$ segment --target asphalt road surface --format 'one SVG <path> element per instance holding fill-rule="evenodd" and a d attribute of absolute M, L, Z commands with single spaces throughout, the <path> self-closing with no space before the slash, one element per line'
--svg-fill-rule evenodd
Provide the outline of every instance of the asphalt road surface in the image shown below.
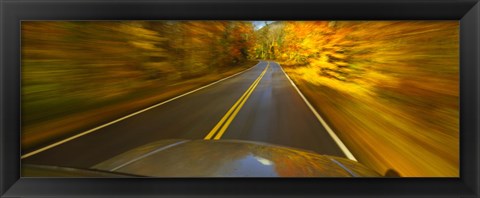
<path fill-rule="evenodd" d="M 216 139 L 232 139 L 247 140 L 274 144 L 308 150 L 323 154 L 346 157 L 345 153 L 324 127 L 300 95 L 277 63 L 270 61 L 262 61 L 248 70 L 235 76 L 148 110 L 73 139 L 36 153 L 27 157 L 23 156 L 22 163 L 26 163 L 72 167 L 89 167 L 136 147 L 158 140 L 167 139 L 206 139 L 212 141 Z"/>

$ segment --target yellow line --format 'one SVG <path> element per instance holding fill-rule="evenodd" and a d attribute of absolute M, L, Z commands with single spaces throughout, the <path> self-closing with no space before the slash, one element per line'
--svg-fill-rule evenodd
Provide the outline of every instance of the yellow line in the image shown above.
<path fill-rule="evenodd" d="M 60 141 L 41 148 L 21 156 L 21 160 L 26 158 L 44 151 L 62 144 L 72 140 L 88 134 L 108 126 L 124 120 L 144 112 L 170 102 L 188 95 L 216 84 L 246 72 L 256 67 L 258 64 L 257 65 L 232 75 L 219 80 L 191 91 L 188 92 L 167 100 L 146 108 L 136 112 L 120 118 L 102 125 L 89 130 L 83 132 Z"/>
<path fill-rule="evenodd" d="M 241 102 L 242 101 L 243 101 L 249 92 L 253 89 L 254 89 L 255 84 L 257 84 L 257 83 L 261 77 L 259 76 L 254 82 L 240 98 L 229 110 L 215 126 L 207 135 L 204 139 L 207 140 L 211 139 L 211 138 L 224 123 L 229 116 L 231 115 Z M 269 62 L 267 66 L 262 74 L 265 72 L 269 64 Z"/>
<path fill-rule="evenodd" d="M 210 139 L 221 126 L 225 121 L 228 117 L 240 103 L 247 94 L 252 88 L 255 83 L 258 79 L 247 89 L 247 90 L 240 98 L 229 110 L 215 126 L 207 135 L 204 139 L 206 140 Z"/>
<path fill-rule="evenodd" d="M 240 103 L 246 96 L 248 92 L 252 89 L 254 85 L 258 80 L 258 77 L 254 82 L 240 98 L 229 110 L 215 126 L 207 135 L 204 139 L 206 140 L 210 139 L 221 126 L 225 121 L 231 114 Z"/>
<path fill-rule="evenodd" d="M 217 132 L 219 128 L 223 125 L 223 126 L 215 137 L 214 139 L 217 140 L 221 137 L 240 110 L 253 91 L 259 83 L 262 78 L 266 72 L 271 62 L 267 62 L 267 66 L 260 75 L 252 84 L 242 96 L 236 102 L 215 126 L 207 135 L 204 139 L 206 140 L 210 140 Z"/>
<path fill-rule="evenodd" d="M 221 129 L 214 138 L 214 140 L 217 140 L 221 138 L 221 137 L 229 126 L 230 124 L 238 113 L 241 108 L 242 108 L 244 104 L 252 93 L 253 91 L 259 83 L 260 81 L 263 77 L 268 67 L 268 64 L 267 67 L 263 72 L 254 86 L 248 93 L 244 100 L 241 103 L 237 109 L 236 107 L 236 109 L 226 122 Z"/>

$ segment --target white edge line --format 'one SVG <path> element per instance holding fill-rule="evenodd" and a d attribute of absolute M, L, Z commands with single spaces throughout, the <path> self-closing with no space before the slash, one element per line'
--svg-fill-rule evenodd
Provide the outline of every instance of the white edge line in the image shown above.
<path fill-rule="evenodd" d="M 250 68 L 219 80 L 209 84 L 196 89 L 180 95 L 167 100 L 146 108 L 125 116 L 115 120 L 99 126 L 83 132 L 65 139 L 36 150 L 21 156 L 21 160 L 26 158 L 44 151 L 62 144 L 77 138 L 93 132 L 108 126 L 124 120 L 131 117 L 162 105 L 190 94 L 200 90 L 204 89 L 213 85 L 241 74 L 250 70 L 257 66 L 257 65 L 262 62 L 258 61 L 260 62 Z"/>
<path fill-rule="evenodd" d="M 329 158 L 329 159 L 339 166 L 346 171 L 352 176 L 355 177 L 359 177 L 358 175 L 343 165 L 343 164 L 332 158 Z"/>
<path fill-rule="evenodd" d="M 310 109 L 320 122 L 327 131 L 332 138 L 337 144 L 347 157 L 349 159 L 354 161 L 358 161 L 357 160 L 345 145 L 335 133 L 328 125 L 311 104 L 305 97 L 298 88 L 295 84 L 285 72 L 280 64 L 275 62 L 281 69 L 284 74 L 290 82 Z"/>
<path fill-rule="evenodd" d="M 114 171 L 119 169 L 134 162 L 152 155 L 159 152 L 170 148 L 175 146 L 191 141 L 189 140 L 185 140 L 171 144 L 165 146 L 147 153 L 143 155 L 133 159 L 129 161 L 111 169 L 110 170 L 110 171 Z"/>

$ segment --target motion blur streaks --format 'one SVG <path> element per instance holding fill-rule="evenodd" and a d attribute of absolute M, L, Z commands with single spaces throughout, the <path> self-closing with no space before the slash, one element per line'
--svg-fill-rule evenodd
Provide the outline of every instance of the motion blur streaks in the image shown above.
<path fill-rule="evenodd" d="M 257 43 L 257 56 L 278 60 L 308 98 L 335 129 L 339 135 L 361 162 L 384 172 L 392 167 L 403 176 L 459 176 L 459 25 L 457 21 L 377 21 L 373 22 L 353 21 L 323 21 L 319 22 L 285 22 L 272 24 L 260 32 L 266 38 L 273 38 L 274 42 L 263 40 Z"/>
<path fill-rule="evenodd" d="M 236 21 L 23 21 L 21 25 L 22 57 L 22 151 L 31 150 L 89 129 L 244 70 L 258 63 L 258 59 L 277 61 L 303 93 L 354 155 L 358 161 L 382 174 L 412 177 L 459 177 L 459 21 L 270 21 L 266 22 Z M 292 137 L 301 133 L 297 130 L 287 134 Z M 289 105 L 280 104 L 276 108 Z M 283 175 L 290 175 L 287 170 Z"/>
<path fill-rule="evenodd" d="M 219 79 L 223 74 L 238 70 L 246 61 L 253 31 L 252 22 L 202 21 L 23 21 L 22 26 L 22 114 L 23 146 L 27 147 L 45 142 L 67 132 L 61 128 L 91 122 L 92 119 L 100 120 L 107 115 L 114 118 L 147 104 L 133 105 L 132 101 L 145 100 L 146 96 L 165 94 L 171 86 L 196 80 L 191 86 L 196 86 Z M 89 115 L 73 116 L 85 111 L 98 109 L 124 101 L 130 101 L 128 106 L 123 106 L 124 111 L 114 116 L 109 115 L 119 109 L 90 113 Z M 84 128 L 88 126 L 77 126 L 67 130 Z"/>

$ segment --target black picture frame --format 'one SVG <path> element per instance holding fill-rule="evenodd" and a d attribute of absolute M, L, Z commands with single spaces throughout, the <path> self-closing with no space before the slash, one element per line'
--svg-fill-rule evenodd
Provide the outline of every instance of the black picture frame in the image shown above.
<path fill-rule="evenodd" d="M 1 21 L 0 76 L 0 146 L 0 193 L 1 197 L 143 197 L 176 197 L 213 196 L 238 197 L 250 196 L 255 197 L 304 197 L 309 196 L 348 197 L 479 197 L 479 149 L 480 141 L 479 137 L 480 43 L 480 4 L 478 0 L 392 0 L 388 1 L 370 0 L 190 0 L 114 0 L 0 0 Z M 174 178 L 163 179 L 155 178 L 124 178 L 120 179 L 106 178 L 56 178 L 20 178 L 20 21 L 25 20 L 153 20 L 151 19 L 181 20 L 333 20 L 460 20 L 460 142 L 460 178 L 361 178 L 349 179 L 291 178 L 287 179 L 259 178 L 206 178 L 202 179 Z"/>

